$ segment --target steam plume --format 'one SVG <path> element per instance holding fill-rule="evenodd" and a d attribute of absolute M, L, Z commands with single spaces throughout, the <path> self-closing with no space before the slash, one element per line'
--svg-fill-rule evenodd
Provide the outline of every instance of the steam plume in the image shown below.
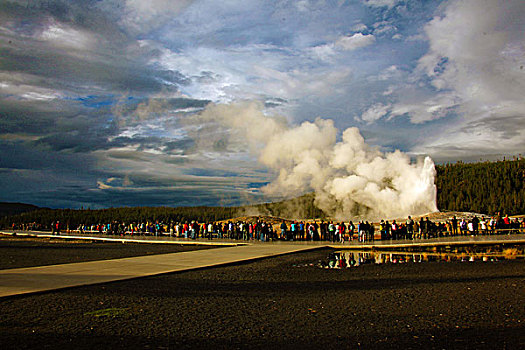
<path fill-rule="evenodd" d="M 313 122 L 305 122 L 295 127 L 289 127 L 283 118 L 265 116 L 261 104 L 254 102 L 244 102 L 227 105 L 211 105 L 199 115 L 201 121 L 213 121 L 240 133 L 249 144 L 251 150 L 258 155 L 259 161 L 270 169 L 276 172 L 276 179 L 263 189 L 268 195 L 295 196 L 314 190 L 316 198 L 315 204 L 333 218 L 347 218 L 359 216 L 371 219 L 401 217 L 437 211 L 436 203 L 435 170 L 433 161 L 429 157 L 412 164 L 410 158 L 403 152 L 383 153 L 367 145 L 357 128 L 348 128 L 342 134 L 341 140 L 337 141 L 337 131 L 332 120 L 319 118 Z"/>

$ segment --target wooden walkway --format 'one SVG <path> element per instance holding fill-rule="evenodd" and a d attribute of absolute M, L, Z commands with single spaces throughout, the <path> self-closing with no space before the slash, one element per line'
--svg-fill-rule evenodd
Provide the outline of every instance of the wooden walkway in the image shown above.
<path fill-rule="evenodd" d="M 41 292 L 86 285 L 102 283 L 188 270 L 253 260 L 314 249 L 319 247 L 315 245 L 271 244 L 255 244 L 247 245 L 174 253 L 76 263 L 0 270 L 0 297 L 4 297 L 24 294 Z"/>

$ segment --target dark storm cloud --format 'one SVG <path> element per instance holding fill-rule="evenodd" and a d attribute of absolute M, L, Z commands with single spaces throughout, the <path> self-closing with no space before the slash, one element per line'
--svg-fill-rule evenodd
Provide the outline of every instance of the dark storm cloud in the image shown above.
<path fill-rule="evenodd" d="M 45 192 L 38 195 L 39 202 L 57 204 L 62 207 L 78 207 L 80 203 L 85 203 L 83 207 L 100 208 L 130 206 L 189 206 L 202 205 L 206 206 L 227 205 L 237 205 L 246 200 L 246 196 L 242 196 L 234 189 L 229 190 L 224 189 L 219 192 L 212 193 L 209 188 L 204 187 L 200 188 L 193 187 L 189 188 L 182 186 L 178 188 L 165 188 L 135 191 L 137 190 L 123 190 L 119 189 L 103 190 L 93 190 L 81 192 L 74 188 Z"/>
<path fill-rule="evenodd" d="M 180 150 L 184 151 L 185 150 L 192 149 L 195 145 L 195 141 L 192 139 L 182 139 L 184 140 L 170 141 L 167 142 L 163 145 L 166 147 L 166 151 L 169 152 L 176 150 Z"/>
<path fill-rule="evenodd" d="M 189 139 L 176 139 L 152 135 L 131 137 L 119 136 L 120 131 L 118 122 L 113 114 L 113 106 L 116 102 L 113 97 L 99 97 L 91 96 L 86 98 L 44 101 L 0 100 L 0 134 L 21 134 L 34 136 L 34 140 L 26 147 L 38 147 L 53 151 L 89 152 L 116 147 L 123 147 L 130 144 L 138 145 L 137 149 L 154 148 L 164 147 L 167 152 L 176 150 L 183 151 L 192 147 L 193 141 Z M 203 108 L 209 101 L 205 101 L 179 98 L 155 99 L 159 105 L 158 115 L 167 111 L 189 108 Z M 120 117 L 129 120 L 137 111 L 142 104 L 149 103 L 149 99 L 128 99 L 125 105 L 120 106 Z M 154 112 L 148 109 L 147 114 L 149 119 L 157 116 Z"/>
<path fill-rule="evenodd" d="M 37 146 L 42 146 L 53 151 L 69 151 L 77 153 L 80 152 L 89 153 L 101 149 L 106 149 L 112 145 L 107 142 L 107 137 L 93 132 L 82 133 L 78 131 L 71 132 L 64 132 L 52 134 L 41 138 L 33 143 Z"/>
<path fill-rule="evenodd" d="M 98 110 L 90 114 L 90 110 L 80 106 L 78 102 L 68 101 L 14 101 L 0 101 L 0 117 L 0 134 L 21 134 L 34 136 L 34 141 L 26 147 L 46 147 L 54 151 L 69 150 L 76 152 L 90 152 L 97 149 L 109 147 L 108 138 L 118 132 L 113 123 L 109 122 L 110 116 L 102 111 Z"/>
<path fill-rule="evenodd" d="M 74 201 L 77 194 L 95 186 L 95 179 L 103 175 L 96 169 L 96 165 L 91 157 L 83 153 L 76 154 L 65 152 L 50 152 L 46 149 L 34 146 L 32 142 L 14 138 L 7 140 L 0 136 L 0 167 L 3 171 L 0 177 L 0 188 L 2 188 L 2 200 L 32 203 L 42 206 L 59 207 L 60 205 L 51 199 L 43 198 L 50 193 L 58 194 L 67 192 L 70 197 L 70 201 Z M 73 193 L 74 188 L 77 192 Z"/>
<path fill-rule="evenodd" d="M 65 159 L 54 160 L 44 159 L 39 165 L 47 164 L 44 169 L 37 170 L 29 169 L 10 169 L 0 168 L 0 186 L 5 189 L 13 188 L 13 190 L 4 190 L 1 200 L 36 203 L 40 206 L 56 208 L 77 208 L 81 206 L 95 208 L 103 208 L 119 206 L 162 206 L 225 205 L 237 205 L 248 200 L 253 201 L 260 197 L 256 194 L 240 192 L 237 184 L 220 179 L 208 179 L 195 176 L 193 180 L 153 179 L 146 176 L 132 176 L 127 180 L 132 184 L 128 187 L 121 184 L 125 181 L 121 179 L 118 187 L 111 187 L 117 180 L 112 181 L 107 188 L 96 188 L 94 182 L 96 178 L 107 178 L 110 174 L 104 174 L 91 168 L 86 168 L 81 159 L 76 162 Z M 23 166 L 24 161 L 35 159 L 35 154 L 21 160 L 19 165 Z M 56 172 L 57 162 L 61 163 L 60 172 Z"/>
<path fill-rule="evenodd" d="M 54 119 L 57 113 L 46 111 L 38 110 L 38 107 L 34 106 L 31 104 L 19 104 L 7 103 L 4 101 L 0 101 L 0 133 L 17 133 L 21 132 L 33 134 L 39 134 L 49 132 L 52 128 L 54 124 Z"/>
<path fill-rule="evenodd" d="M 224 193 L 233 192 L 233 186 L 220 179 L 216 180 L 202 181 L 198 179 L 192 180 L 155 179 L 145 175 L 135 175 L 129 181 L 133 187 L 127 188 L 109 188 L 97 189 L 97 182 L 104 181 L 116 175 L 111 171 L 106 172 L 99 170 L 92 157 L 85 153 L 58 152 L 50 152 L 47 148 L 31 146 L 31 141 L 22 141 L 0 140 L 0 170 L 2 174 L 0 178 L 0 187 L 3 188 L 2 200 L 9 201 L 20 201 L 50 207 L 71 207 L 76 208 L 82 206 L 101 207 L 131 205 L 146 205 L 150 206 L 161 205 L 188 205 L 199 203 L 217 204 L 217 197 L 210 197 L 212 187 L 220 183 L 220 187 L 224 188 Z M 239 200 L 239 195 L 230 194 L 229 197 Z M 130 151 L 130 156 L 141 154 Z"/>
<path fill-rule="evenodd" d="M 14 3 L 9 2 L 0 6 L 0 16 L 3 20 L 3 25 L 10 31 L 0 34 L 0 38 L 3 42 L 0 52 L 0 70 L 30 74 L 43 78 L 52 78 L 59 81 L 71 90 L 81 92 L 86 88 L 95 87 L 123 92 L 154 92 L 164 89 L 177 90 L 178 85 L 188 84 L 188 79 L 178 72 L 167 70 L 158 70 L 148 65 L 148 60 L 157 53 L 153 50 L 145 49 L 138 45 L 136 39 L 128 37 L 107 14 L 96 8 L 96 1 L 42 1 L 34 4 Z"/>
<path fill-rule="evenodd" d="M 42 149 L 58 152 L 64 151 L 90 153 L 97 150 L 105 150 L 117 147 L 123 147 L 133 144 L 138 152 L 148 148 L 155 149 L 163 148 L 167 152 L 177 151 L 183 152 L 193 147 L 193 140 L 184 138 L 175 140 L 171 138 L 152 135 L 148 136 L 136 136 L 132 137 L 118 136 L 120 131 L 116 121 L 112 119 L 109 108 L 102 108 L 92 109 L 83 107 L 78 109 L 78 102 L 70 101 L 68 103 L 59 103 L 63 109 L 70 108 L 60 113 L 34 110 L 34 103 L 14 105 L 0 103 L 0 107 L 4 111 L 0 113 L 0 135 L 12 135 L 15 139 L 17 134 L 23 134 L 27 137 L 33 136 L 33 141 L 24 143 L 25 147 Z M 130 151 L 130 157 L 141 155 Z M 4 155 L 4 160 L 9 159 L 8 155 Z M 123 153 L 119 153 L 118 157 L 123 157 Z M 178 104 L 190 105 L 181 102 Z"/>
<path fill-rule="evenodd" d="M 115 172 L 101 170 L 89 155 L 84 153 L 52 152 L 36 147 L 30 147 L 31 142 L 0 140 L 0 152 L 3 156 L 0 160 L 0 187 L 3 188 L 2 200 L 27 202 L 49 207 L 83 207 L 102 208 L 112 206 L 153 206 L 166 205 L 170 206 L 185 205 L 238 205 L 249 197 L 255 201 L 256 195 L 239 192 L 239 186 L 249 187 L 246 179 L 236 179 L 235 174 L 224 171 L 209 171 L 205 169 L 193 169 L 190 174 L 179 177 L 156 178 L 146 174 L 135 174 L 128 177 L 120 176 L 118 181 L 114 180 Z M 130 151 L 129 156 L 136 158 L 142 153 Z M 149 161 L 145 157 L 140 164 L 145 164 Z M 97 188 L 97 183 L 106 184 L 102 187 Z M 233 181 L 227 178 L 233 176 Z"/>
<path fill-rule="evenodd" d="M 69 56 L 68 54 L 44 49 L 40 50 L 33 49 L 23 52 L 3 47 L 0 51 L 0 70 L 26 73 L 46 78 L 52 78 L 61 77 L 63 85 L 72 91 L 83 92 L 85 84 L 98 86 L 116 92 L 150 93 L 159 91 L 163 88 L 168 88 L 176 90 L 176 86 L 180 83 L 185 84 L 187 79 L 174 72 L 167 74 L 163 71 L 158 77 L 156 71 L 146 66 L 141 62 L 115 60 L 99 58 L 95 61 Z"/>

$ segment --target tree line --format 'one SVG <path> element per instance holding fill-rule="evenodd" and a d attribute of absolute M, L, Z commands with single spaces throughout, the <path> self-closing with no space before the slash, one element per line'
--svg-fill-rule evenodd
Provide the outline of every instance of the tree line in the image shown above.
<path fill-rule="evenodd" d="M 437 174 L 436 182 L 437 190 L 437 205 L 440 210 L 467 211 L 487 214 L 491 215 L 496 213 L 512 215 L 525 214 L 525 158 L 521 157 L 515 159 L 492 162 L 464 163 L 460 162 L 436 166 Z"/>
<path fill-rule="evenodd" d="M 72 227 L 84 224 L 88 225 L 118 221 L 123 222 L 184 222 L 188 221 L 213 222 L 241 216 L 256 215 L 267 215 L 295 219 L 326 219 L 325 213 L 314 205 L 314 194 L 310 193 L 297 198 L 274 203 L 232 207 L 125 207 L 94 210 L 86 209 L 77 210 L 69 209 L 39 209 L 0 218 L 0 227 L 10 227 L 12 223 L 35 223 L 47 228 L 50 223 L 57 220 Z M 511 215 L 525 213 L 525 159 L 521 157 L 517 159 L 492 162 L 468 163 L 460 162 L 436 166 L 437 174 L 436 184 L 437 188 L 437 203 L 440 210 L 466 211 L 490 214 L 498 213 Z"/>
<path fill-rule="evenodd" d="M 167 223 L 172 222 L 189 222 L 193 221 L 204 222 L 214 222 L 242 216 L 255 215 L 266 215 L 289 218 L 321 218 L 326 215 L 314 205 L 314 197 L 313 193 L 293 199 L 274 203 L 267 203 L 247 206 L 227 207 L 208 207 L 204 206 L 190 207 L 124 207 L 92 210 L 88 209 L 53 209 L 43 208 L 26 212 L 16 215 L 11 215 L 0 218 L 0 227 L 9 227 L 14 223 L 34 223 L 40 227 L 47 227 L 53 222 L 58 221 L 72 228 L 81 224 L 94 225 L 102 223 L 110 223 L 115 221 L 128 223 L 157 222 Z"/>

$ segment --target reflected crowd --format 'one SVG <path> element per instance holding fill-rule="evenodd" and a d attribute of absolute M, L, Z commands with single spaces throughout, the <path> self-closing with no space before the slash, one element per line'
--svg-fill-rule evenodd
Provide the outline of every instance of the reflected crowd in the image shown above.
<path fill-rule="evenodd" d="M 439 252 L 435 253 L 423 252 L 400 252 L 378 251 L 357 251 L 353 250 L 337 251 L 330 253 L 327 259 L 319 261 L 317 264 L 306 264 L 303 266 L 315 266 L 327 269 L 341 269 L 357 267 L 367 264 L 394 264 L 413 263 L 432 262 L 436 261 L 447 262 L 459 261 L 460 262 L 472 262 L 476 261 L 491 262 L 506 260 L 523 259 L 523 247 L 511 249 L 509 253 L 504 251 L 498 252 L 489 251 L 483 252 L 471 252 L 467 251 L 459 252 Z"/>

